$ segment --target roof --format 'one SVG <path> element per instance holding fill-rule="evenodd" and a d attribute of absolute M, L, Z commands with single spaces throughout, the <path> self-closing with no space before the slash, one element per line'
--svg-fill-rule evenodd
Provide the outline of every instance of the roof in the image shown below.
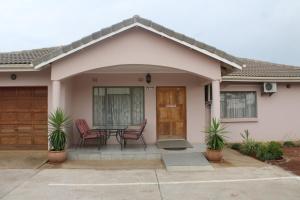
<path fill-rule="evenodd" d="M 59 48 L 60 47 L 51 47 L 49 48 L 45 48 L 28 50 L 11 52 L 0 53 L 0 65 L 9 64 L 31 64 L 33 61 L 34 60 L 43 56 Z"/>
<path fill-rule="evenodd" d="M 151 31 L 166 37 L 203 53 L 233 67 L 240 69 L 242 64 L 240 61 L 233 56 L 225 52 L 214 47 L 198 41 L 194 39 L 180 33 L 174 31 L 149 20 L 136 15 L 131 18 L 122 21 L 109 27 L 102 29 L 70 44 L 59 47 L 40 56 L 33 58 L 30 54 L 26 56 L 22 56 L 18 54 L 14 59 L 10 59 L 12 65 L 14 61 L 15 62 L 27 62 L 30 60 L 31 64 L 37 69 L 65 56 L 75 52 L 79 50 L 120 32 L 127 30 L 134 27 L 140 27 Z M 4 57 L 8 57 L 11 55 L 8 53 L 0 53 L 0 64 L 7 64 Z M 29 51 L 23 51 L 26 52 L 31 52 Z M 1 61 L 4 60 L 4 63 Z"/>
<path fill-rule="evenodd" d="M 243 58 L 239 58 L 229 54 L 216 48 L 196 40 L 180 33 L 176 32 L 149 20 L 137 16 L 135 16 L 91 34 L 81 39 L 63 46 L 29 50 L 0 53 L 0 68 L 9 68 L 16 69 L 25 67 L 35 69 L 39 67 L 44 66 L 54 61 L 88 46 L 108 37 L 133 27 L 138 26 L 160 34 L 197 50 L 210 56 L 215 56 L 220 59 L 221 62 L 228 62 L 225 64 L 240 66 L 246 65 L 246 67 L 242 67 L 242 70 L 237 70 L 223 77 L 224 80 L 236 80 L 250 78 L 276 77 L 299 78 L 300 80 L 300 68 L 294 66 L 279 64 L 251 59 Z"/>
<path fill-rule="evenodd" d="M 276 78 L 283 77 L 287 78 L 300 77 L 300 67 L 288 65 L 280 64 L 252 59 L 244 58 L 237 58 L 247 66 L 242 69 L 243 70 L 237 70 L 224 76 L 223 79 L 243 79 L 247 78 L 247 79 L 251 78 L 255 79 L 260 78 L 267 78 L 274 77 Z"/>

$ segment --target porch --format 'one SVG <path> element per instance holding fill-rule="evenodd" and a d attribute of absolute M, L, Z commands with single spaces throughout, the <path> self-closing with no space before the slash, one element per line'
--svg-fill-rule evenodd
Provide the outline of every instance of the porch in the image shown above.
<path fill-rule="evenodd" d="M 137 126 L 145 119 L 147 119 L 147 124 L 144 132 L 144 136 L 147 144 L 154 144 L 161 139 L 185 139 L 194 144 L 200 143 L 204 143 L 204 131 L 209 123 L 211 115 L 217 117 L 219 114 L 219 105 L 214 103 L 211 107 L 206 104 L 205 95 L 205 85 L 213 82 L 213 99 L 219 99 L 219 81 L 212 81 L 201 76 L 179 70 L 163 67 L 143 66 L 142 72 L 132 71 L 131 69 L 138 66 L 122 66 L 122 71 L 117 67 L 113 67 L 104 71 L 98 70 L 89 71 L 84 73 L 58 81 L 53 81 L 52 95 L 54 107 L 60 107 L 75 121 L 77 119 L 85 119 L 88 125 L 91 129 L 108 124 L 132 126 Z M 75 125 L 69 131 L 69 146 L 77 145 L 80 140 L 80 135 Z M 110 137 L 107 144 L 118 144 L 114 137 Z M 151 80 L 148 84 L 145 79 L 147 74 L 151 75 Z"/>
<path fill-rule="evenodd" d="M 222 74 L 232 71 L 234 67 L 210 56 L 196 51 L 183 45 L 179 45 L 164 37 L 160 37 L 146 30 L 136 27 L 95 44 L 51 64 L 52 98 L 50 111 L 60 107 L 73 119 L 85 119 L 91 128 L 100 124 L 115 124 L 124 123 L 129 126 L 138 124 L 145 118 L 148 122 L 144 132 L 145 139 L 147 144 L 155 144 L 160 138 L 177 138 L 186 139 L 192 143 L 204 143 L 204 131 L 209 122 L 211 117 L 220 118 L 220 82 Z M 208 83 L 212 85 L 212 100 L 211 109 L 206 108 L 205 97 L 205 87 Z M 78 143 L 78 133 L 75 127 L 69 132 L 70 138 L 69 145 Z M 108 142 L 113 144 L 117 142 L 112 140 Z M 167 90 L 160 90 L 163 86 Z M 145 76 L 150 75 L 150 80 Z M 138 101 L 132 101 L 137 97 Z"/>

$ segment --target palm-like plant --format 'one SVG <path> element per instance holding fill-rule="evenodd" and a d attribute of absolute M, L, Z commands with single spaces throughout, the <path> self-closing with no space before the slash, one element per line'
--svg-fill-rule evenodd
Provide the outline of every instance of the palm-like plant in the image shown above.
<path fill-rule="evenodd" d="M 50 127 L 49 142 L 50 140 L 50 149 L 53 151 L 61 151 L 65 149 L 66 141 L 67 141 L 66 136 L 65 129 L 69 127 L 71 124 L 71 119 L 67 116 L 65 114 L 59 107 L 55 112 L 50 114 L 48 122 Z"/>
<path fill-rule="evenodd" d="M 226 132 L 224 127 L 222 127 L 220 121 L 214 118 L 213 117 L 211 124 L 207 130 L 205 132 L 207 133 L 206 138 L 206 140 L 207 148 L 213 150 L 222 150 L 225 144 L 226 140 L 225 141 L 226 136 L 224 134 L 228 132 Z"/>

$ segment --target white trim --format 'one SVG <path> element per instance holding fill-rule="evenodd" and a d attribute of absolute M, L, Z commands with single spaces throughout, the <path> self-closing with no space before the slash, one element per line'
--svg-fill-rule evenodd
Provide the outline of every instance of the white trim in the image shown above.
<path fill-rule="evenodd" d="M 274 82 L 300 82 L 300 77 L 246 77 L 228 76 L 224 76 L 223 78 L 222 76 L 222 81 L 224 82 L 228 81 L 227 82 L 231 81 L 229 82 L 269 82 L 267 81 Z"/>
<path fill-rule="evenodd" d="M 97 39 L 85 44 L 78 47 L 60 55 L 53 58 L 49 60 L 43 62 L 35 66 L 35 69 L 38 69 L 48 64 L 66 56 L 76 52 L 86 47 L 96 43 L 107 38 L 127 30 L 134 27 L 140 27 L 160 35 L 176 42 L 181 44 L 198 51 L 208 56 L 225 63 L 238 69 L 242 69 L 242 66 L 223 58 L 206 50 L 202 49 L 183 41 L 179 40 L 164 33 L 158 31 L 150 27 L 144 25 L 138 22 L 137 22 L 122 28 L 116 31 L 101 37 Z"/>
<path fill-rule="evenodd" d="M 27 71 L 37 71 L 36 68 L 35 70 L 31 64 L 0 64 L 0 72 L 10 72 Z"/>
<path fill-rule="evenodd" d="M 38 69 L 30 68 L 23 68 L 25 69 L 20 68 L 14 69 L 15 68 L 10 68 L 4 69 L 6 68 L 0 68 L 0 72 L 27 72 L 36 71 L 40 71 Z"/>
<path fill-rule="evenodd" d="M 257 122 L 259 121 L 257 117 L 256 119 L 255 117 L 253 118 L 221 118 L 221 122 L 224 123 L 241 123 L 245 122 L 243 123 L 250 122 Z"/>

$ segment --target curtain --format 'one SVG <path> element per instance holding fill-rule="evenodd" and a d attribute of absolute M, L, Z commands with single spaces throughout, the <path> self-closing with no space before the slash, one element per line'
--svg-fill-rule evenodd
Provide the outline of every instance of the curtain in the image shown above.
<path fill-rule="evenodd" d="M 94 108 L 93 112 L 94 120 L 93 119 L 94 125 L 103 125 L 107 124 L 116 125 L 135 125 L 139 124 L 143 121 L 144 117 L 144 87 L 132 87 L 128 88 L 124 87 L 116 88 L 112 88 L 106 87 L 108 88 L 94 88 Z"/>
<path fill-rule="evenodd" d="M 250 118 L 255 117 L 257 116 L 256 101 L 256 93 L 254 92 L 222 92 L 221 95 L 221 118 Z"/>

